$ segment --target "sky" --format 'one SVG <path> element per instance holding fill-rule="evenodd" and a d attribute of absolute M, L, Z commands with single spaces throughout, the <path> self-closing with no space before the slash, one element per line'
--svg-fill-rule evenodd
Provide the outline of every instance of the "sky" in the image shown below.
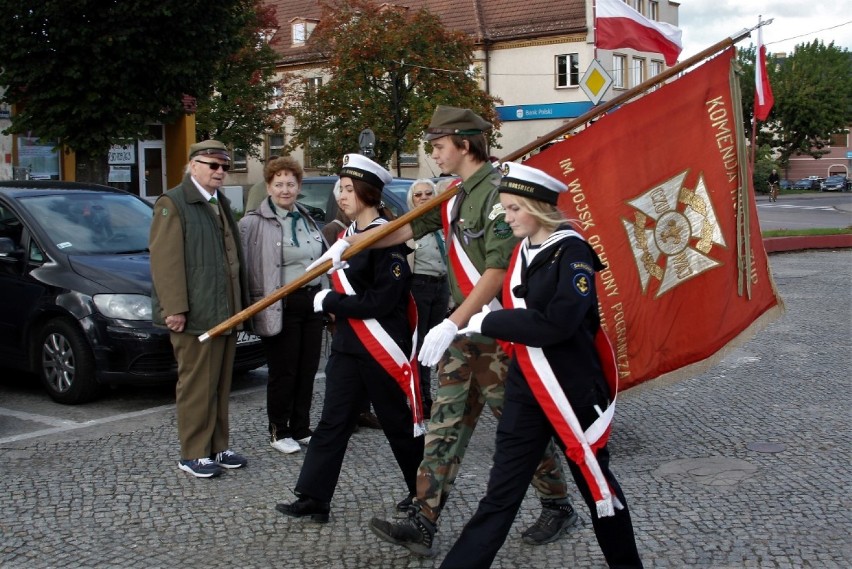
<path fill-rule="evenodd" d="M 852 0 L 679 0 L 679 27 L 682 31 L 683 51 L 679 58 L 679 62 L 746 28 L 751 28 L 757 24 L 759 14 L 764 20 L 772 18 L 773 22 L 763 28 L 763 39 L 769 53 L 783 52 L 792 53 L 796 45 L 819 39 L 828 45 L 832 40 L 836 47 L 852 50 Z M 757 30 L 738 43 L 738 47 L 747 47 L 757 43 Z"/>

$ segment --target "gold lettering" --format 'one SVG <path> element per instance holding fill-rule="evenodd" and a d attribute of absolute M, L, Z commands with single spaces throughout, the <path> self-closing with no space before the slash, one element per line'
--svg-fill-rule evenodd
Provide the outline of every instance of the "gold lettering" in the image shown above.
<path fill-rule="evenodd" d="M 575 169 L 573 166 L 571 158 L 566 158 L 560 161 L 559 165 L 562 170 L 563 175 L 567 175 L 573 172 Z"/>

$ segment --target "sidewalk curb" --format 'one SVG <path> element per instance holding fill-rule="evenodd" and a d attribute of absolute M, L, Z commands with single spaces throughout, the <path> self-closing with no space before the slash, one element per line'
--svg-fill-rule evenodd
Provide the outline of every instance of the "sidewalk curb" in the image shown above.
<path fill-rule="evenodd" d="M 852 234 L 836 234 L 834 235 L 802 236 L 778 237 L 763 238 L 764 246 L 767 253 L 785 252 L 812 249 L 825 249 L 852 248 Z"/>

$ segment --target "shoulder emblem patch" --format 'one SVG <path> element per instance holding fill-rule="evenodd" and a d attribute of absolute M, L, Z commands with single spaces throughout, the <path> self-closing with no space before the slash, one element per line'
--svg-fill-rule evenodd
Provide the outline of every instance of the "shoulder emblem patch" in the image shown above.
<path fill-rule="evenodd" d="M 594 274 L 593 268 L 588 264 L 584 262 L 576 261 L 571 263 L 571 268 L 576 271 L 584 271 L 591 275 Z"/>
<path fill-rule="evenodd" d="M 168 209 L 164 207 L 161 211 L 162 215 L 162 216 L 166 217 L 168 214 Z"/>
<path fill-rule="evenodd" d="M 487 215 L 490 220 L 494 220 L 501 215 L 505 215 L 505 211 L 501 203 L 497 203 L 493 205 L 491 212 Z"/>
<path fill-rule="evenodd" d="M 574 276 L 573 280 L 573 284 L 575 289 L 577 293 L 584 297 L 589 295 L 591 290 L 589 279 L 588 275 L 581 273 L 579 273 Z"/>
<path fill-rule="evenodd" d="M 395 280 L 399 280 L 402 274 L 402 267 L 400 262 L 398 261 L 391 264 L 391 274 Z"/>
<path fill-rule="evenodd" d="M 505 220 L 501 219 L 494 224 L 493 228 L 493 232 L 496 238 L 505 239 L 510 237 L 514 234 L 510 226 Z"/>

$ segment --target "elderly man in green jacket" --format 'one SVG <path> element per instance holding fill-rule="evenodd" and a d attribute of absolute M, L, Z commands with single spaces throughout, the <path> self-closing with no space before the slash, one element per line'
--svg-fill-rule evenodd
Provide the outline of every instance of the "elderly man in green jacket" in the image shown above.
<path fill-rule="evenodd" d="M 246 304 L 247 288 L 238 229 L 227 198 L 219 193 L 230 165 L 228 149 L 219 141 L 209 140 L 191 145 L 187 172 L 181 183 L 156 200 L 149 241 L 153 287 L 152 296 L 154 324 L 168 328 L 178 367 L 176 394 L 177 424 L 181 450 L 180 469 L 196 477 L 211 478 L 221 474 L 223 468 L 233 469 L 245 466 L 248 460 L 229 449 L 229 401 L 236 344 L 236 332 L 229 331 L 200 344 L 198 336 L 240 311 Z"/>

